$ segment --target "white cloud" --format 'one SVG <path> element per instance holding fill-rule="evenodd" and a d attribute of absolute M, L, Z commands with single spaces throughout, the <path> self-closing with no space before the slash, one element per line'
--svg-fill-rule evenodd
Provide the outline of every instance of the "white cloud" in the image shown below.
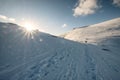
<path fill-rule="evenodd" d="M 67 24 L 63 24 L 62 26 L 63 28 L 67 27 Z"/>
<path fill-rule="evenodd" d="M 11 22 L 15 22 L 15 19 L 13 18 L 2 15 L 0 15 L 0 19 L 4 21 Z"/>
<path fill-rule="evenodd" d="M 94 14 L 96 11 L 100 6 L 99 7 L 97 3 L 99 2 L 96 0 L 79 0 L 78 5 L 74 8 L 76 9 L 72 9 L 74 10 L 74 14 L 72 15 L 77 16 L 85 15 Z"/>
<path fill-rule="evenodd" d="M 119 7 L 120 7 L 120 0 L 113 0 L 113 4 Z"/>
<path fill-rule="evenodd" d="M 8 18 L 6 16 L 2 15 L 0 15 L 0 19 L 6 20 Z"/>
<path fill-rule="evenodd" d="M 9 21 L 15 22 L 15 19 L 13 18 L 8 18 Z"/>

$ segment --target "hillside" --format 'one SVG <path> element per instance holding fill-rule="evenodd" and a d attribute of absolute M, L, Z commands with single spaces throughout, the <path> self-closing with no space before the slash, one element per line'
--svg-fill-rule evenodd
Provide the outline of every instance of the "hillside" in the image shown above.
<path fill-rule="evenodd" d="M 110 37 L 120 37 L 120 18 L 115 18 L 117 19 L 114 19 L 100 23 L 92 25 L 85 27 L 75 28 L 74 30 L 70 31 L 64 35 L 64 38 L 80 42 L 85 43 L 86 40 L 88 42 L 86 43 L 91 43 L 95 44 L 96 42 L 96 44 L 102 41 L 104 41 L 102 40 Z"/>
<path fill-rule="evenodd" d="M 120 45 L 119 47 L 120 40 L 119 35 L 116 33 L 115 37 L 112 39 L 109 37 L 104 39 L 105 42 L 111 40 L 111 44 L 107 44 L 111 46 L 107 46 L 101 47 L 100 46 L 91 44 L 86 44 L 78 42 L 74 42 L 77 41 L 74 37 L 75 41 L 65 39 L 55 36 L 41 32 L 37 30 L 35 30 L 33 34 L 26 34 L 23 27 L 21 27 L 15 24 L 9 23 L 0 23 L 0 80 L 119 80 L 120 78 L 120 56 L 119 51 Z M 73 34 L 79 36 L 78 32 Z M 66 39 L 67 37 L 70 34 L 66 35 Z M 72 36 L 68 38 L 71 38 L 75 36 L 73 36 Z M 117 29 L 116 29 L 116 30 L 120 31 Z"/>

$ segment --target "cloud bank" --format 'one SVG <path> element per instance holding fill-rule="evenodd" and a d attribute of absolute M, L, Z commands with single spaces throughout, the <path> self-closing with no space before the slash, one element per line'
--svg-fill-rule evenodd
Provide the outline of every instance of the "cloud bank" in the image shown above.
<path fill-rule="evenodd" d="M 113 0 L 113 4 L 119 7 L 120 7 L 120 0 Z"/>
<path fill-rule="evenodd" d="M 96 0 L 79 0 L 78 4 L 75 8 L 74 10 L 73 8 L 74 14 L 72 15 L 77 16 L 82 16 L 92 14 L 94 14 L 96 11 L 100 6 L 99 7 L 97 3 L 99 2 Z"/>
<path fill-rule="evenodd" d="M 0 19 L 4 21 L 11 22 L 15 22 L 15 19 L 13 18 L 2 15 L 0 15 Z"/>

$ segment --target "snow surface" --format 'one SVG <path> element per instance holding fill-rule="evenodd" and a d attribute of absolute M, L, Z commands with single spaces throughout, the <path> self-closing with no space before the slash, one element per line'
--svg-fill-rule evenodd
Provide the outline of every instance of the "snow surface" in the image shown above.
<path fill-rule="evenodd" d="M 120 48 L 120 38 L 118 34 L 115 35 L 117 36 L 107 37 L 101 38 L 101 43 L 96 44 L 98 45 L 77 42 L 58 37 L 48 34 L 40 32 L 36 30 L 34 34 L 28 38 L 29 37 L 25 36 L 24 29 L 20 27 L 17 25 L 9 23 L 0 23 L 0 80 L 120 80 Z M 69 37 L 69 39 L 77 35 L 81 35 L 77 33 L 73 36 Z M 119 29 L 115 30 L 119 33 Z M 65 36 L 70 35 L 69 33 Z"/>
<path fill-rule="evenodd" d="M 88 26 L 79 28 L 75 28 L 75 29 L 69 32 L 64 34 L 65 35 L 62 35 L 64 38 L 80 42 L 85 43 L 83 42 L 87 41 L 87 43 L 97 43 L 101 42 L 101 38 L 103 41 L 104 37 L 105 39 L 109 37 L 111 37 L 115 36 L 113 37 L 118 36 L 119 38 L 120 34 L 120 18 L 117 18 L 112 20 L 106 21 L 101 23 Z"/>

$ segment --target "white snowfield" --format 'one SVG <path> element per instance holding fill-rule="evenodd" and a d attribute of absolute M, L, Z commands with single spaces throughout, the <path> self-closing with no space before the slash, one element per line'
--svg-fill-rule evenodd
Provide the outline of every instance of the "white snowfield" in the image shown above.
<path fill-rule="evenodd" d="M 102 41 L 103 41 L 104 37 L 106 40 L 106 38 L 115 36 L 117 36 L 115 37 L 120 36 L 120 18 L 118 18 L 111 20 L 107 21 L 97 24 L 84 27 L 79 28 L 75 28 L 75 29 L 65 34 L 64 37 L 68 39 L 80 42 L 83 42 L 83 44 L 86 40 L 87 42 L 88 43 L 96 43 L 96 44 Z"/>
<path fill-rule="evenodd" d="M 106 24 L 102 26 L 98 24 L 89 27 L 76 29 L 64 35 L 67 39 L 68 38 L 72 40 L 69 40 L 58 37 L 48 34 L 37 31 L 30 37 L 25 36 L 24 34 L 23 28 L 11 23 L 0 23 L 0 80 L 120 80 L 120 28 L 120 20 L 119 18 L 103 23 L 99 23 L 102 24 Z M 81 43 L 83 37 L 86 40 L 87 36 L 91 39 L 87 39 L 87 40 L 91 40 L 91 43 L 88 41 L 84 43 Z M 86 29 L 85 36 L 80 37 L 81 35 L 82 34 L 78 34 L 83 30 L 80 29 Z M 99 35 L 95 38 L 94 35 Z M 94 45 L 95 41 L 96 43 L 98 45 Z M 88 36 L 87 32 L 91 35 Z M 100 33 L 98 34 L 94 33 L 96 32 Z M 91 32 L 92 28 L 94 30 Z M 99 42 L 95 40 L 98 40 L 99 38 Z M 98 25 L 98 29 L 96 28 L 97 26 Z M 102 31 L 101 29 L 100 27 L 102 27 Z M 76 35 L 75 33 L 76 30 Z M 115 34 L 110 34 L 113 33 Z M 74 40 L 76 41 L 71 41 Z"/>

